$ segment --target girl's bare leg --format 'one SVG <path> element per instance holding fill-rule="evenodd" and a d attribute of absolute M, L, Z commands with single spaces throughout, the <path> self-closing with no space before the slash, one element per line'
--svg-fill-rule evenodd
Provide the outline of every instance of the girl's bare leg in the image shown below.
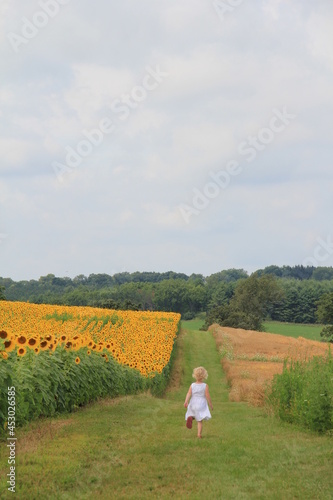
<path fill-rule="evenodd" d="M 201 439 L 202 427 L 202 421 L 198 421 L 197 423 L 198 427 L 198 437 L 200 437 Z"/>

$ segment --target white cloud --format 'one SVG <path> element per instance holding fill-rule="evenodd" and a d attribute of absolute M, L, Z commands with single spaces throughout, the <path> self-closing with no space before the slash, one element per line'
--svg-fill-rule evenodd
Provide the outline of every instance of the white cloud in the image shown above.
<path fill-rule="evenodd" d="M 135 85 L 133 73 L 128 69 L 118 69 L 108 66 L 104 66 L 93 64 L 81 64 L 73 66 L 72 70 L 74 75 L 74 80 L 70 88 L 65 94 L 65 101 L 72 110 L 75 110 L 82 124 L 93 125 L 97 120 L 98 114 L 102 108 L 110 106 L 114 100 L 129 90 Z"/>
<path fill-rule="evenodd" d="M 265 0 L 263 4 L 263 10 L 269 19 L 276 21 L 279 19 L 280 15 L 279 9 L 281 2 L 281 0 Z"/>
<path fill-rule="evenodd" d="M 166 228 L 175 229 L 184 227 L 184 222 L 182 218 L 181 214 L 177 208 L 172 208 L 169 206 L 163 205 L 159 203 L 144 203 L 143 208 L 146 215 L 146 222 L 150 225 L 152 225 L 160 229 Z"/>
<path fill-rule="evenodd" d="M 308 42 L 310 53 L 330 70 L 333 71 L 333 54 L 331 49 L 333 44 L 332 19 L 333 13 L 332 4 L 326 10 L 326 12 L 317 12 L 312 14 L 309 19 L 308 24 L 309 41 Z"/>
<path fill-rule="evenodd" d="M 210 46 L 203 46 L 197 47 L 189 54 L 167 56 L 161 63 L 161 67 L 165 68 L 171 74 L 165 86 L 165 92 L 168 97 L 188 99 L 197 99 L 205 92 L 215 91 L 222 85 L 230 81 L 230 76 L 233 72 L 231 58 L 221 53 L 215 45 Z"/>
<path fill-rule="evenodd" d="M 6 138 L 4 139 L 0 139 L 1 161 L 0 166 L 0 171 L 5 172 L 12 172 L 12 173 L 25 171 L 24 165 L 26 164 L 26 160 L 30 157 L 37 152 L 35 145 L 30 143 L 28 140 L 19 140 L 12 138 Z"/>
<path fill-rule="evenodd" d="M 139 136 L 144 137 L 146 136 L 151 137 L 163 128 L 168 126 L 169 116 L 164 112 L 159 112 L 151 108 L 151 103 L 148 96 L 138 109 L 134 111 L 123 128 L 123 134 L 131 138 Z"/>

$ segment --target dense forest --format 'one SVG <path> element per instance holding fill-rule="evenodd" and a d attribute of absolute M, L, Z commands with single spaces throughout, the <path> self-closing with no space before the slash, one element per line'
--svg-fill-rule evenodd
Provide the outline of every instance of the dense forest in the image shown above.
<path fill-rule="evenodd" d="M 41 277 L 37 280 L 21 281 L 16 282 L 9 278 L 0 278 L 0 297 L 13 301 L 28 301 L 34 303 L 40 303 L 89 306 L 120 309 L 171 311 L 180 312 L 184 319 L 190 319 L 200 312 L 206 312 L 209 323 L 215 320 L 221 322 L 226 321 L 233 324 L 230 315 L 238 325 L 243 323 L 239 315 L 239 309 L 253 312 L 260 300 L 261 304 L 261 315 L 277 321 L 305 323 L 316 323 L 319 319 L 317 313 L 318 301 L 333 292 L 333 267 L 269 266 L 250 275 L 242 269 L 234 269 L 224 270 L 206 277 L 200 274 L 187 275 L 182 273 L 168 272 L 164 273 L 150 272 L 119 273 L 114 275 L 102 274 L 79 275 L 72 279 L 68 277 L 59 278 L 52 274 Z M 271 299 L 264 307 L 262 304 L 269 295 Z M 249 325 L 256 324 L 258 318 L 253 320 Z"/>

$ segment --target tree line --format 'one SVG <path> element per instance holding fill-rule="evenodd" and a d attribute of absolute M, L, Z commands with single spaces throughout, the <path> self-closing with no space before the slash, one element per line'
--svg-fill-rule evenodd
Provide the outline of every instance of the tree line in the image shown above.
<path fill-rule="evenodd" d="M 206 277 L 200 274 L 187 275 L 183 273 L 168 272 L 164 273 L 152 272 L 118 273 L 113 275 L 101 274 L 80 275 L 72 279 L 68 277 L 59 278 L 52 274 L 38 278 L 40 280 L 16 281 L 9 278 L 0 278 L 0 297 L 15 301 L 28 301 L 34 303 L 89 306 L 119 309 L 172 311 L 181 313 L 184 319 L 190 319 L 199 313 L 206 312 L 206 326 L 215 321 L 233 326 L 260 329 L 263 318 L 286 322 L 313 323 L 320 321 L 317 311 L 321 298 L 333 296 L 333 268 L 329 267 L 269 266 L 250 275 L 244 269 L 233 269 L 223 270 Z"/>

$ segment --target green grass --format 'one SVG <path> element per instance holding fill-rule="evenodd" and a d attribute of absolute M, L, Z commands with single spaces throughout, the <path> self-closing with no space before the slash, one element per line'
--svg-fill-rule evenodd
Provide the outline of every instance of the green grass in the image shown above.
<path fill-rule="evenodd" d="M 195 319 L 186 321 L 181 320 L 181 325 L 187 329 L 192 331 L 195 330 L 200 330 L 201 327 L 205 324 L 205 320 L 204 319 L 196 318 Z"/>
<path fill-rule="evenodd" d="M 293 337 L 295 338 L 302 337 L 307 339 L 321 341 L 320 332 L 324 325 L 318 325 L 298 324 L 292 323 L 272 322 L 266 321 L 264 324 L 264 330 L 265 332 L 278 334 Z"/>
<path fill-rule="evenodd" d="M 37 422 L 17 431 L 18 444 L 17 455 L 17 499 L 24 499 L 160 499 L 181 498 L 202 499 L 323 499 L 332 498 L 333 486 L 332 438 L 302 431 L 267 416 L 259 409 L 250 408 L 246 404 L 229 402 L 227 386 L 213 338 L 210 332 L 200 332 L 189 329 L 179 340 L 177 367 L 182 375 L 180 386 L 169 391 L 164 398 L 158 399 L 145 394 L 101 401 L 64 418 Z M 214 407 L 212 420 L 203 424 L 203 440 L 196 439 L 196 427 L 189 431 L 185 426 L 183 402 L 190 383 L 193 367 L 204 365 L 209 374 L 208 382 Z M 7 498 L 5 482 L 7 449 L 4 444 L 1 449 L 1 477 L 0 498 Z M 183 322 L 184 327 L 193 326 L 190 322 Z"/>

